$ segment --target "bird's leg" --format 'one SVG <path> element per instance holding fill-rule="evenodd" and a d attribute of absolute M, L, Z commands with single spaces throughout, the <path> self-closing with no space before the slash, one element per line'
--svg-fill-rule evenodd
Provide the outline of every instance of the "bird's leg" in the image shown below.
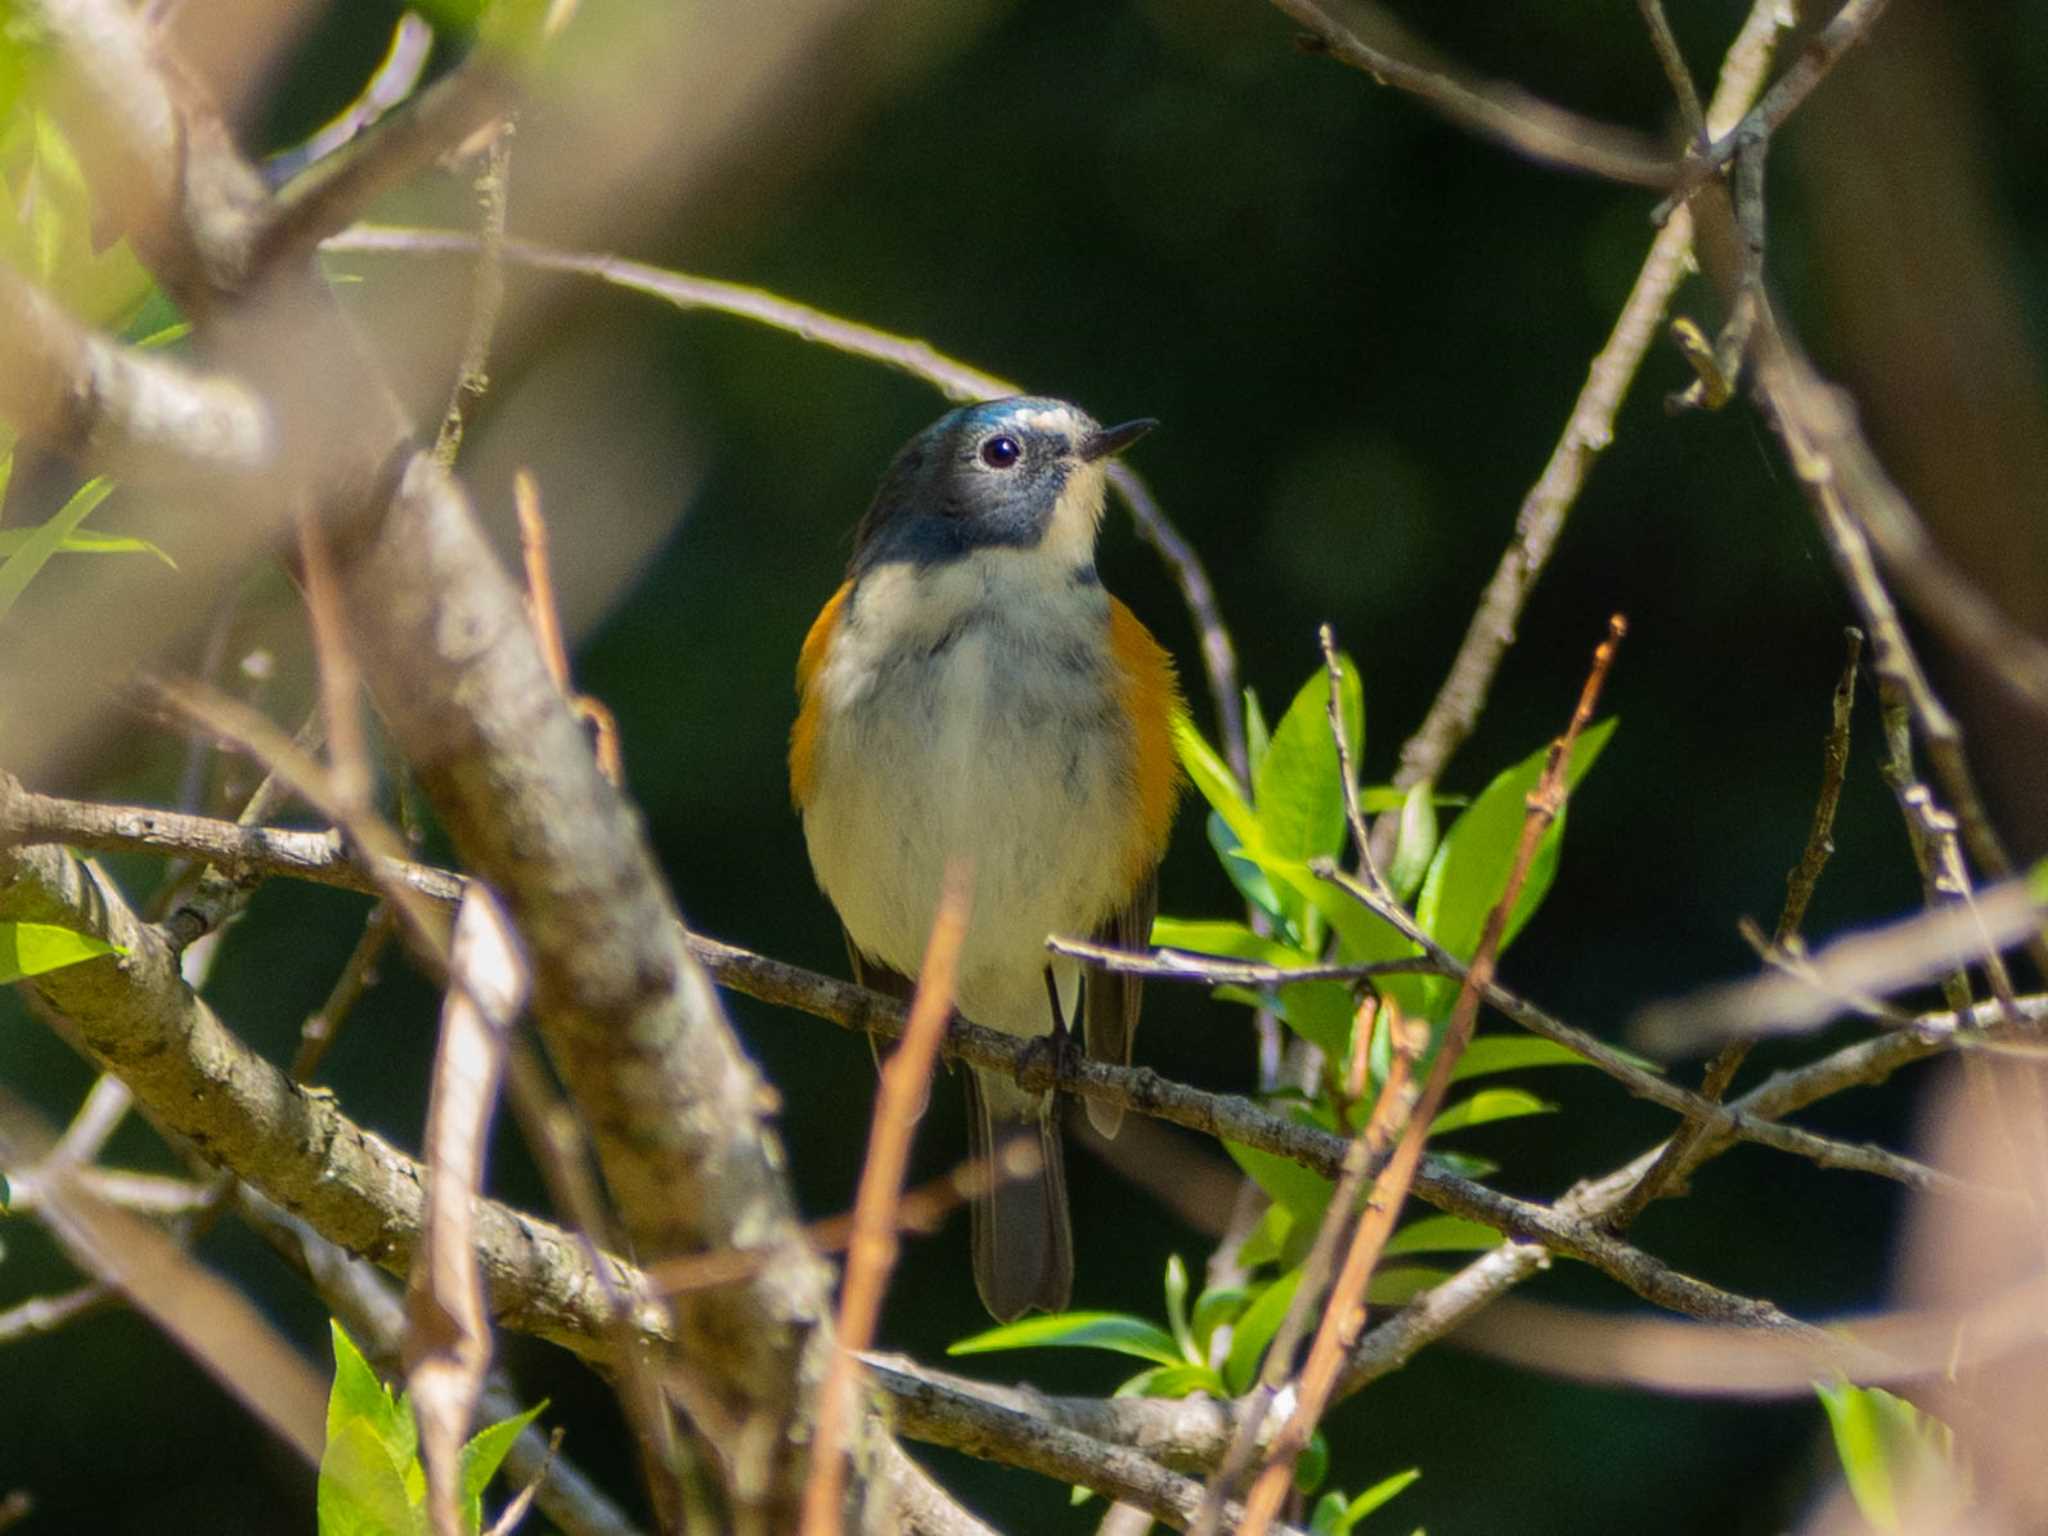
<path fill-rule="evenodd" d="M 1019 1083 L 1029 1087 L 1037 1086 L 1027 1081 L 1039 1070 L 1053 1079 L 1052 1085 L 1056 1090 L 1059 1078 L 1073 1074 L 1078 1069 L 1081 1047 L 1066 1018 L 1053 971 L 1048 967 L 1043 971 L 1053 1026 L 1048 1034 L 1031 1038 L 1025 1046 L 1018 1076 Z"/>

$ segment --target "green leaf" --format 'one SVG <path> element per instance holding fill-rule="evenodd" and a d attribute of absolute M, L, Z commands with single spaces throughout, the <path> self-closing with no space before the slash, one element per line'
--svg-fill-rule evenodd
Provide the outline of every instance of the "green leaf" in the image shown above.
<path fill-rule="evenodd" d="M 317 1483 L 317 1529 L 321 1536 L 423 1536 L 426 1526 L 423 1507 L 411 1502 L 401 1467 L 394 1462 L 388 1445 L 364 1416 L 350 1417 L 335 1431 L 331 1431 L 324 1450 Z"/>
<path fill-rule="evenodd" d="M 1195 788 L 1222 819 L 1239 841 L 1248 848 L 1259 841 L 1260 834 L 1257 820 L 1231 770 L 1183 711 L 1174 715 L 1172 726 L 1174 743 L 1179 759 Z"/>
<path fill-rule="evenodd" d="M 1491 1159 L 1453 1150 L 1432 1148 L 1429 1154 L 1429 1159 L 1449 1171 L 1471 1180 L 1486 1180 L 1499 1170 L 1499 1164 Z"/>
<path fill-rule="evenodd" d="M 1443 839 L 1425 879 L 1415 914 L 1422 928 L 1459 959 L 1469 960 L 1476 950 L 1488 915 L 1501 896 L 1511 873 L 1525 815 L 1527 796 L 1541 779 L 1547 748 L 1537 751 L 1496 777 L 1458 818 Z M 1554 877 L 1564 818 L 1561 814 L 1541 840 L 1503 935 L 1503 950 L 1539 907 Z M 1615 722 L 1611 717 L 1588 728 L 1578 738 L 1566 770 L 1567 784 L 1575 787 L 1596 760 L 1612 734 Z M 1444 978 L 1431 978 L 1429 988 L 1434 1000 L 1456 995 L 1456 983 Z"/>
<path fill-rule="evenodd" d="M 1520 1088 L 1485 1088 L 1446 1109 L 1432 1122 L 1429 1133 L 1431 1137 L 1496 1121 L 1554 1112 L 1556 1106 Z"/>
<path fill-rule="evenodd" d="M 27 536 L 16 550 L 0 562 L 0 618 L 4 618 L 27 585 L 87 517 L 112 492 L 112 484 L 100 477 L 87 482 L 74 493 L 56 515 L 41 525 L 26 530 Z"/>
<path fill-rule="evenodd" d="M 1452 1082 L 1509 1071 L 1545 1067 L 1590 1065 L 1586 1059 L 1562 1045 L 1539 1037 L 1515 1035 L 1480 1036 L 1470 1042 L 1452 1071 Z"/>
<path fill-rule="evenodd" d="M 1106 1312 L 1066 1312 L 1034 1317 L 996 1327 L 950 1345 L 947 1353 L 955 1356 L 1031 1347 L 1073 1347 L 1096 1348 L 1149 1360 L 1162 1365 L 1185 1364 L 1172 1336 L 1145 1320 L 1131 1315 Z"/>
<path fill-rule="evenodd" d="M 127 954 L 127 949 L 108 943 L 93 935 L 50 924 L 27 922 L 0 921 L 0 985 L 110 954 Z"/>
<path fill-rule="evenodd" d="M 1276 1011 L 1293 1030 L 1318 1047 L 1327 1056 L 1341 1061 L 1348 1056 L 1353 1023 L 1358 1005 L 1348 988 L 1339 981 L 1293 983 L 1280 989 L 1275 1000 Z"/>
<path fill-rule="evenodd" d="M 1276 1262 L 1284 1266 L 1289 1255 L 1304 1240 L 1298 1234 L 1311 1234 L 1316 1230 L 1314 1222 L 1297 1223 L 1294 1213 L 1282 1204 L 1270 1202 L 1240 1248 L 1240 1263 L 1247 1272 Z"/>
<path fill-rule="evenodd" d="M 1247 1391 L 1257 1377 L 1264 1353 L 1285 1317 L 1301 1278 L 1301 1271 L 1297 1268 L 1276 1279 L 1259 1292 L 1238 1320 L 1223 1371 L 1224 1380 L 1232 1396 Z"/>
<path fill-rule="evenodd" d="M 1335 1536 L 1348 1536 L 1348 1532 L 1366 1517 L 1377 1510 L 1403 1491 L 1421 1476 L 1420 1469 L 1412 1468 L 1391 1476 L 1372 1486 L 1352 1501 L 1345 1511 L 1343 1524 L 1336 1529 Z"/>
<path fill-rule="evenodd" d="M 1224 872 L 1245 899 L 1291 933 L 1295 925 L 1273 883 L 1258 864 L 1244 855 L 1241 843 L 1218 812 L 1211 810 L 1205 818 L 1205 832 Z"/>
<path fill-rule="evenodd" d="M 140 553 L 152 555 L 174 570 L 178 569 L 175 560 L 159 546 L 150 541 L 135 537 L 109 534 L 88 530 L 79 530 L 63 538 L 56 547 L 56 553 Z M 0 557 L 8 557 L 18 552 L 40 530 L 33 528 L 0 528 Z"/>
<path fill-rule="evenodd" d="M 1332 1182 L 1290 1160 L 1241 1144 L 1225 1140 L 1225 1150 L 1247 1175 L 1274 1201 L 1288 1210 L 1296 1219 L 1312 1225 L 1320 1221 L 1333 1193 Z"/>
<path fill-rule="evenodd" d="M 328 1407 L 327 1436 L 330 1444 L 350 1420 L 363 1419 L 390 1451 L 394 1464 L 402 1468 L 416 1461 L 416 1428 L 408 1406 L 402 1398 L 396 1401 L 338 1321 L 330 1323 L 336 1370 Z"/>
<path fill-rule="evenodd" d="M 1881 1531 L 1900 1531 L 1910 1513 L 1913 1529 L 1947 1529 L 1968 1500 L 1968 1490 L 1955 1465 L 1953 1433 L 1947 1425 L 1888 1392 L 1840 1381 L 1832 1385 L 1816 1382 L 1814 1387 L 1827 1413 L 1851 1494 L 1864 1518 Z"/>
<path fill-rule="evenodd" d="M 1191 1321 L 1191 1326 L 1200 1358 L 1206 1361 L 1210 1357 L 1211 1343 L 1217 1328 L 1233 1321 L 1247 1302 L 1250 1293 L 1245 1286 L 1221 1286 L 1206 1289 L 1196 1301 Z"/>
<path fill-rule="evenodd" d="M 1298 691 L 1272 735 L 1271 744 L 1255 776 L 1253 801 L 1268 851 L 1278 856 L 1303 861 L 1336 855 L 1345 837 L 1345 814 L 1339 760 L 1329 721 L 1330 680 L 1326 671 L 1319 667 Z M 1341 710 L 1345 736 L 1355 763 L 1362 747 L 1363 725 L 1362 690 L 1355 665 L 1346 657 L 1339 657 Z"/>
<path fill-rule="evenodd" d="M 1404 1264 L 1376 1271 L 1368 1282 L 1367 1299 L 1370 1304 L 1385 1307 L 1400 1307 L 1449 1277 L 1451 1272 L 1443 1268 Z"/>
<path fill-rule="evenodd" d="M 463 1446 L 459 1460 L 460 1490 L 473 1529 L 481 1529 L 481 1495 L 523 1431 L 536 1420 L 548 1404 L 544 1400 L 528 1410 L 485 1427 Z"/>
<path fill-rule="evenodd" d="M 1188 1321 L 1186 1307 L 1190 1276 L 1185 1264 L 1176 1252 L 1169 1257 L 1164 1278 L 1164 1291 L 1170 1329 L 1183 1359 L 1199 1363 L 1202 1358 L 1196 1347 Z"/>
<path fill-rule="evenodd" d="M 1244 716 L 1248 766 L 1255 777 L 1269 748 L 1271 735 L 1262 706 L 1254 689 L 1248 685 L 1243 690 Z"/>
<path fill-rule="evenodd" d="M 1155 918 L 1150 942 L 1157 947 L 1277 966 L 1305 966 L 1315 963 L 1308 955 L 1278 940 L 1257 934 L 1245 923 L 1226 920 L 1191 920 L 1162 916 Z"/>
<path fill-rule="evenodd" d="M 1490 1250 L 1504 1240 L 1501 1233 L 1480 1223 L 1453 1216 L 1437 1215 L 1414 1220 L 1393 1234 L 1383 1250 L 1387 1256 L 1420 1253 L 1476 1252 Z"/>
<path fill-rule="evenodd" d="M 1424 780 L 1411 788 L 1401 803 L 1395 848 L 1386 876 L 1397 897 L 1404 903 L 1411 901 L 1425 878 L 1438 846 L 1439 830 L 1431 781 Z"/>
<path fill-rule="evenodd" d="M 1166 1398 L 1180 1398 L 1199 1392 L 1218 1397 L 1228 1396 L 1220 1374 L 1204 1364 L 1182 1363 L 1176 1365 L 1155 1367 L 1141 1372 L 1119 1385 L 1112 1395 L 1120 1397 L 1142 1396 Z"/>
<path fill-rule="evenodd" d="M 1327 1477 L 1329 1466 L 1329 1450 L 1327 1440 L 1319 1429 L 1312 1433 L 1295 1463 L 1294 1480 L 1297 1490 L 1303 1495 L 1312 1494 Z"/>

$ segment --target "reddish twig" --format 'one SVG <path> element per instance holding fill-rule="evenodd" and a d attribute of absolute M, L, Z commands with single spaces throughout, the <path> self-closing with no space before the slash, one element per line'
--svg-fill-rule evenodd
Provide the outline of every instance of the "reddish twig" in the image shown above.
<path fill-rule="evenodd" d="M 854 1212 L 852 1237 L 838 1315 L 836 1348 L 818 1403 L 810 1473 L 804 1492 L 801 1523 L 804 1536 L 833 1536 L 840 1530 L 844 1480 L 841 1445 L 859 1366 L 855 1356 L 869 1345 L 897 1250 L 896 1215 L 912 1135 L 926 1098 L 938 1047 L 952 1010 L 957 963 L 970 916 L 972 862 L 962 858 L 948 868 L 902 1041 L 885 1062 Z"/>
<path fill-rule="evenodd" d="M 616 719 L 608 707 L 593 697 L 573 692 L 570 667 L 552 580 L 547 527 L 542 512 L 538 485 L 530 471 L 522 467 L 514 475 L 514 496 L 521 536 L 522 559 L 527 583 L 526 612 L 551 678 L 592 733 L 593 747 L 600 771 L 614 786 L 623 782 L 623 765 Z"/>
<path fill-rule="evenodd" d="M 1375 1186 L 1372 1200 L 1358 1222 L 1345 1262 L 1300 1378 L 1296 1410 L 1276 1438 L 1266 1466 L 1252 1489 L 1238 1536 L 1263 1536 L 1290 1484 L 1293 1461 L 1326 1408 L 1347 1355 L 1363 1327 L 1365 1290 L 1418 1168 L 1431 1123 L 1450 1086 L 1453 1071 L 1473 1033 L 1485 985 L 1491 978 L 1509 919 L 1541 842 L 1563 808 L 1568 791 L 1565 773 L 1575 741 L 1589 722 L 1626 624 L 1616 614 L 1594 659 L 1570 724 L 1550 748 L 1540 780 L 1529 796 L 1520 839 L 1504 890 L 1489 913 L 1478 946 L 1457 997 L 1437 1059 Z"/>

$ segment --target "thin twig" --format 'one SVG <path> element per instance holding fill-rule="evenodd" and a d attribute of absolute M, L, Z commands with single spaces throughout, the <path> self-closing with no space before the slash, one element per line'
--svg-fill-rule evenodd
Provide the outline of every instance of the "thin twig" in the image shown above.
<path fill-rule="evenodd" d="M 508 920 L 487 887 L 473 881 L 466 889 L 454 926 L 447 986 L 433 1068 L 423 1151 L 428 1170 L 421 1240 L 407 1288 L 406 1380 L 419 1430 L 419 1448 L 427 1486 L 427 1511 L 437 1536 L 463 1536 L 461 1455 L 482 1393 L 492 1350 L 486 1302 L 475 1250 L 475 1204 L 481 1192 L 485 1154 L 499 1095 L 510 1033 L 530 989 L 530 974 Z"/>
<path fill-rule="evenodd" d="M 1207 1482 L 1202 1516 L 1191 1529 L 1191 1536 L 1213 1536 L 1226 1499 L 1234 1494 L 1245 1471 L 1260 1452 L 1268 1413 L 1295 1373 L 1296 1352 L 1313 1316 L 1326 1316 L 1325 1300 L 1338 1307 L 1352 1277 L 1347 1273 L 1338 1275 L 1335 1290 L 1326 1295 L 1344 1233 L 1357 1222 L 1360 1197 L 1382 1171 L 1413 1110 L 1417 1090 L 1411 1074 L 1428 1044 L 1426 1027 L 1395 1017 L 1389 1028 L 1395 1051 L 1368 1120 L 1347 1149 L 1344 1169 L 1332 1192 L 1308 1257 L 1304 1260 L 1286 1316 L 1267 1347 L 1258 1383 L 1241 1403 L 1239 1425 L 1228 1452 Z M 1287 1444 L 1292 1414 L 1276 1438 L 1262 1447 L 1268 1460 L 1290 1468 L 1303 1446 Z M 1274 1511 L 1259 1515 L 1256 1494 L 1250 1504 L 1251 1521 L 1262 1526 Z M 1354 1041 L 1364 1041 L 1371 1033 L 1362 1020 L 1354 1028 Z"/>
<path fill-rule="evenodd" d="M 372 908 L 356 945 L 319 1009 L 306 1017 L 301 1026 L 299 1042 L 289 1070 L 294 1082 L 311 1082 L 343 1025 L 364 993 L 377 982 L 377 964 L 397 927 L 390 906 L 381 902 Z"/>
<path fill-rule="evenodd" d="M 505 286 L 502 256 L 509 202 L 509 180 L 515 119 L 509 116 L 496 125 L 474 186 L 481 212 L 477 266 L 471 290 L 471 309 L 462 354 L 432 452 L 443 467 L 453 469 L 464 435 L 466 402 L 481 400 L 488 387 L 487 367 L 490 348 L 503 305 Z"/>
<path fill-rule="evenodd" d="M 375 880 L 364 863 L 324 834 L 265 831 L 255 834 L 227 823 L 121 808 L 94 807 L 31 794 L 0 775 L 0 842 L 56 841 L 84 847 L 145 848 L 159 852 L 243 847 L 240 857 L 280 872 L 369 893 L 398 882 L 433 903 L 452 907 L 463 887 L 459 875 L 402 860 L 386 862 Z M 1527 1030 L 1581 1055 L 1636 1096 L 1709 1124 L 1715 1136 L 1734 1136 L 1832 1167 L 1873 1173 L 1918 1188 L 1962 1192 L 1967 1186 L 1910 1159 L 1747 1116 L 1708 1102 L 1584 1031 L 1565 1023 L 1495 982 L 1483 990 L 1486 1004 Z M 1334 870 L 1330 877 L 1430 952 L 1416 958 L 1367 966 L 1280 968 L 1170 952 L 1131 956 L 1070 940 L 1055 941 L 1055 950 L 1138 974 L 1210 985 L 1276 986 L 1309 979 L 1351 980 L 1408 970 L 1462 977 L 1468 968 L 1423 934 L 1406 911 Z M 758 999 L 796 1009 L 856 1031 L 894 1034 L 900 1027 L 901 1007 L 861 987 L 692 932 L 689 949 L 719 984 Z M 1290 1158 L 1304 1155 L 1292 1139 L 1277 1144 L 1274 1118 L 1240 1098 L 1202 1094 L 1143 1071 L 1090 1063 L 1085 1083 L 1062 1085 L 1212 1134 L 1223 1134 Z M 950 1055 L 1015 1074 L 1021 1061 L 1009 1038 L 955 1020 L 946 1047 Z M 2019 999 L 2023 1018 L 2041 1018 L 2048 998 Z"/>
<path fill-rule="evenodd" d="M 413 888 L 400 880 L 383 880 L 381 872 L 393 863 L 404 863 L 405 845 L 396 833 L 366 807 L 336 791 L 329 772 L 312 759 L 269 720 L 241 703 L 195 683 L 152 678 L 144 680 L 144 691 L 174 715 L 256 757 L 357 842 L 371 858 L 367 867 L 379 876 L 378 892 L 393 904 L 405 921 L 408 933 L 437 972 L 445 972 L 448 941 L 447 920 Z"/>
<path fill-rule="evenodd" d="M 306 606 L 315 648 L 321 712 L 325 722 L 329 761 L 325 786 L 341 813 L 334 818 L 338 826 L 353 827 L 371 814 L 373 777 L 361 713 L 362 678 L 348 635 L 348 622 L 337 587 L 326 535 L 314 510 L 302 507 L 296 519 Z"/>
<path fill-rule="evenodd" d="M 1696 160 L 1689 162 L 1678 186 L 1652 216 L 1660 220 L 1668 216 L 1746 145 L 1767 140 L 1798 108 L 1847 52 L 1866 38 L 1888 0 L 1846 0 L 1824 28 L 1802 48 L 1796 61 L 1734 128 L 1719 134 L 1712 145 Z"/>
<path fill-rule="evenodd" d="M 1832 830 L 1848 765 L 1853 707 L 1863 641 L 1863 632 L 1852 627 L 1845 630 L 1846 660 L 1831 699 L 1831 724 L 1823 746 L 1823 772 L 1812 820 L 1799 860 L 1787 877 L 1787 892 L 1772 940 L 1773 948 L 1783 949 L 1797 938 L 1813 893 L 1834 848 Z M 1668 1142 L 1644 1178 L 1615 1211 L 1611 1220 L 1615 1230 L 1624 1230 L 1650 1204 L 1669 1189 L 1675 1174 L 1708 1131 L 1703 1121 L 1690 1116 Z M 1698 1093 L 1708 1102 L 1721 1102 L 1754 1043 L 1742 1038 L 1727 1044 L 1707 1067 Z"/>
<path fill-rule="evenodd" d="M 1633 185 L 1663 187 L 1673 183 L 1678 165 L 1654 143 L 1633 131 L 1601 123 L 1537 99 L 1518 86 L 1499 82 L 1456 78 L 1442 66 L 1429 67 L 1370 44 L 1331 15 L 1315 0 L 1272 0 L 1276 7 L 1309 31 L 1313 49 L 1368 74 L 1382 84 L 1406 91 L 1458 126 L 1534 160 Z M 1401 36 L 1392 19 L 1371 8 L 1375 32 L 1390 36 L 1406 55 L 1420 52 L 1413 41 Z"/>
<path fill-rule="evenodd" d="M 1964 843 L 1986 879 L 2005 879 L 2014 871 L 2012 861 L 1989 820 L 1965 755 L 1960 727 L 1933 690 L 1871 556 L 1862 518 L 1850 498 L 1869 483 L 1855 468 L 1869 458 L 1854 427 L 1854 404 L 1814 373 L 1778 316 L 1767 307 L 1758 332 L 1758 387 L 1799 478 L 1813 502 L 1843 580 L 1871 635 L 1873 671 L 1894 683 L 1909 704 L 1935 776 L 1957 819 Z M 2028 943 L 2029 957 L 2048 974 L 2048 940 L 2037 936 Z"/>
<path fill-rule="evenodd" d="M 662 301 L 684 311 L 707 310 L 754 322 L 818 345 L 881 364 L 932 385 L 950 400 L 963 403 L 1022 393 L 1022 386 L 944 355 L 925 342 L 880 330 L 750 286 L 694 276 L 607 254 L 564 251 L 509 238 L 502 244 L 505 261 L 528 268 L 593 278 Z M 1211 580 L 1197 552 L 1172 524 L 1141 477 L 1126 463 L 1111 466 L 1108 481 L 1123 499 L 1139 531 L 1167 563 L 1200 636 L 1202 657 L 1226 755 L 1241 780 L 1249 780 L 1235 647 L 1223 623 Z M 322 242 L 326 252 L 440 256 L 472 255 L 480 248 L 477 236 L 460 231 L 359 224 Z"/>
<path fill-rule="evenodd" d="M 1319 626 L 1318 636 L 1329 680 L 1328 716 L 1339 767 L 1339 775 L 1346 816 L 1359 862 L 1361 878 L 1368 884 L 1391 894 L 1378 869 L 1371 844 L 1371 837 L 1360 802 L 1355 771 L 1347 735 L 1342 721 L 1342 674 L 1332 627 L 1326 623 Z"/>
<path fill-rule="evenodd" d="M 1669 219 L 1654 241 L 1609 337 L 1589 368 L 1588 377 L 1544 470 L 1522 501 L 1514 532 L 1427 717 L 1402 748 L 1393 783 L 1401 789 L 1441 778 L 1442 770 L 1473 729 L 1522 612 L 1597 456 L 1612 440 L 1616 418 L 1673 292 L 1691 268 L 1692 224 L 1689 215 Z M 1756 0 L 1726 58 L 1706 121 L 1716 132 L 1738 119 L 1758 92 L 1769 68 L 1783 10 L 1782 0 Z M 1382 862 L 1389 856 L 1398 818 L 1383 817 L 1375 835 Z"/>
<path fill-rule="evenodd" d="M 1489 912 L 1428 1079 L 1412 1105 L 1391 1095 L 1376 1106 L 1370 1132 L 1377 1130 L 1382 1146 L 1390 1145 L 1370 1203 L 1359 1218 L 1345 1262 L 1298 1382 L 1297 1402 L 1247 1500 L 1247 1518 L 1239 1528 L 1240 1536 L 1263 1536 L 1291 1483 L 1293 1464 L 1329 1404 L 1342 1367 L 1365 1322 L 1365 1291 L 1419 1168 L 1431 1125 L 1449 1089 L 1457 1063 L 1473 1036 L 1485 984 L 1492 974 L 1512 913 L 1544 837 L 1562 813 L 1569 791 L 1565 772 L 1578 737 L 1589 723 L 1626 626 L 1616 614 L 1596 652 L 1576 707 L 1563 733 L 1552 743 L 1537 787 L 1529 795 L 1519 841 L 1503 890 Z"/>
<path fill-rule="evenodd" d="M 1703 110 L 1691 72 L 1685 61 L 1661 0 L 1638 0 L 1655 51 L 1671 86 L 1690 149 L 1704 151 L 1708 146 L 1708 135 Z"/>
<path fill-rule="evenodd" d="M 615 786 L 623 783 L 623 763 L 618 724 L 610 709 L 594 697 L 575 692 L 552 578 L 547 526 L 542 511 L 538 481 L 523 466 L 513 475 L 514 501 L 520 529 L 522 562 L 526 580 L 526 612 L 544 661 L 559 691 L 592 732 L 594 750 L 601 773 Z"/>
<path fill-rule="evenodd" d="M 972 863 L 964 858 L 948 867 L 901 1044 L 884 1063 L 853 1216 L 853 1230 L 839 1308 L 834 1355 L 821 1391 L 815 1424 L 811 1469 L 802 1504 L 802 1536 L 834 1536 L 841 1529 L 844 1480 L 841 1444 L 859 1370 L 855 1356 L 871 1342 L 896 1252 L 897 1208 L 914 1128 L 927 1098 L 937 1047 L 952 1009 L 957 965 L 971 915 Z"/>

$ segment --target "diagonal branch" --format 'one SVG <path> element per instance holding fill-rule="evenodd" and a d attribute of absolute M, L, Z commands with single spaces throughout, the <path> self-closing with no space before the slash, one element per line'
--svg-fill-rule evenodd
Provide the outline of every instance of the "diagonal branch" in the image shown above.
<path fill-rule="evenodd" d="M 1374 31 L 1390 35 L 1402 54 L 1374 46 L 1334 18 L 1318 0 L 1272 0 L 1278 9 L 1308 30 L 1307 44 L 1387 85 L 1408 92 L 1454 124 L 1534 160 L 1634 185 L 1665 188 L 1675 179 L 1679 165 L 1648 136 L 1587 118 L 1534 97 L 1517 85 L 1457 77 L 1446 68 L 1413 62 L 1419 48 L 1400 34 L 1392 18 L 1373 10 Z"/>

